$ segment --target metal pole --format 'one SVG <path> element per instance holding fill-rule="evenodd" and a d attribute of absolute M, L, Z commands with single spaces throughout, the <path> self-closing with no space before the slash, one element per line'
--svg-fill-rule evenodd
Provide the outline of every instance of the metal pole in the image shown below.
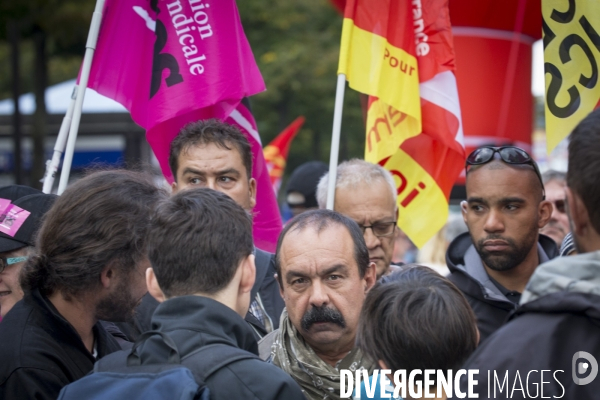
<path fill-rule="evenodd" d="M 345 74 L 339 74 L 337 82 L 334 115 L 332 138 L 330 157 L 329 173 L 327 199 L 326 209 L 333 210 L 334 206 L 338 159 L 339 155 L 339 148 L 341 127 L 344 95 L 346 80 Z"/>
<path fill-rule="evenodd" d="M 52 189 L 61 159 L 66 146 L 68 134 L 70 127 L 75 107 L 75 103 L 77 96 L 78 86 L 75 85 L 71 96 L 71 100 L 65 116 L 62 121 L 60 129 L 55 143 L 53 156 L 52 159 L 46 162 L 46 169 L 43 186 L 43 193 L 51 193 Z"/>
<path fill-rule="evenodd" d="M 76 97 L 72 121 L 70 127 L 65 155 L 63 162 L 63 167 L 59 183 L 58 194 L 62 194 L 67 186 L 70 173 L 78 130 L 81 117 L 82 107 L 87 86 L 95 49 L 97 42 L 100 27 L 102 18 L 102 13 L 105 0 L 97 0 L 86 45 L 86 49 L 79 84 L 81 90 Z"/>

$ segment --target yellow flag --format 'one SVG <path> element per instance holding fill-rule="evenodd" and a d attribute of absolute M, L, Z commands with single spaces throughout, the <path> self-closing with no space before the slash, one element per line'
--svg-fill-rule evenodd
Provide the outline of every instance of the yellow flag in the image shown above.
<path fill-rule="evenodd" d="M 580 121 L 599 105 L 600 93 L 599 70 L 600 56 L 600 0 L 579 0 L 575 1 L 553 0 L 542 0 L 544 59 L 546 86 L 545 114 L 546 122 L 547 150 L 549 154 L 560 141 L 567 137 Z"/>

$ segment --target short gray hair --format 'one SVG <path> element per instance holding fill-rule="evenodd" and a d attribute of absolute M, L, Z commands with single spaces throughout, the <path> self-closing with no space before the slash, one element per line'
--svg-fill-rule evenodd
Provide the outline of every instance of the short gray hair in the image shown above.
<path fill-rule="evenodd" d="M 566 184 L 566 173 L 564 172 L 553 170 L 548 170 L 542 174 L 542 180 L 544 184 L 545 185 L 551 181 L 557 181 L 561 183 Z"/>
<path fill-rule="evenodd" d="M 363 182 L 369 184 L 377 179 L 382 180 L 388 184 L 395 204 L 397 199 L 397 191 L 395 183 L 391 173 L 379 165 L 370 163 L 360 159 L 354 159 L 341 163 L 337 168 L 336 189 L 346 187 L 356 187 Z M 320 209 L 326 208 L 329 173 L 326 173 L 320 180 L 317 187 L 317 199 Z"/>

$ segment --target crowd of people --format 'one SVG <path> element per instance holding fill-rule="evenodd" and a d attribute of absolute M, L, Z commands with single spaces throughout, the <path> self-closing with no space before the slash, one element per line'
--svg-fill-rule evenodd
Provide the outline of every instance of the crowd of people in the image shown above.
<path fill-rule="evenodd" d="M 343 370 L 364 375 L 353 394 L 357 398 L 400 398 L 424 398 L 453 397 L 434 385 L 429 391 L 405 378 L 432 369 L 434 383 L 461 369 L 479 371 L 478 384 L 473 390 L 465 375 L 455 381 L 455 393 L 477 394 L 479 398 L 593 398 L 600 388 L 596 355 L 600 355 L 600 202 L 600 113 L 599 109 L 584 119 L 570 135 L 568 173 L 542 173 L 526 151 L 513 146 L 477 148 L 466 160 L 466 197 L 460 207 L 467 230 L 445 245 L 447 274 L 425 266 L 393 262 L 399 212 L 394 178 L 383 167 L 360 160 L 343 161 L 337 170 L 333 211 L 325 209 L 329 176 L 322 164 L 309 165 L 287 192 L 294 214 L 279 236 L 275 255 L 255 247 L 252 238 L 252 211 L 257 200 L 250 145 L 236 127 L 213 119 L 188 124 L 172 142 L 169 161 L 174 180 L 169 194 L 144 173 L 124 170 L 95 171 L 74 183 L 59 197 L 21 186 L 0 187 L 0 289 L 0 399 L 108 398 L 133 393 L 140 398 L 158 394 L 151 382 L 163 382 L 168 398 L 183 398 L 186 390 L 215 399 L 236 398 L 275 399 L 340 399 Z M 320 180 L 307 187 L 305 171 L 319 171 Z"/>

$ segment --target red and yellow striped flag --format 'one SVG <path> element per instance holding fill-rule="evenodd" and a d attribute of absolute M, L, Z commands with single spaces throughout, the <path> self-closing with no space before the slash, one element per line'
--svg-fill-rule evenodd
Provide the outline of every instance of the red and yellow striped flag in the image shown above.
<path fill-rule="evenodd" d="M 370 95 L 366 133 L 365 160 L 382 165 L 392 173 L 397 184 L 399 215 L 398 225 L 419 248 L 445 224 L 448 214 L 448 202 L 451 189 L 464 164 L 465 155 L 459 102 L 454 69 L 454 54 L 447 0 L 346 0 L 338 74 L 345 73 L 351 88 Z"/>

